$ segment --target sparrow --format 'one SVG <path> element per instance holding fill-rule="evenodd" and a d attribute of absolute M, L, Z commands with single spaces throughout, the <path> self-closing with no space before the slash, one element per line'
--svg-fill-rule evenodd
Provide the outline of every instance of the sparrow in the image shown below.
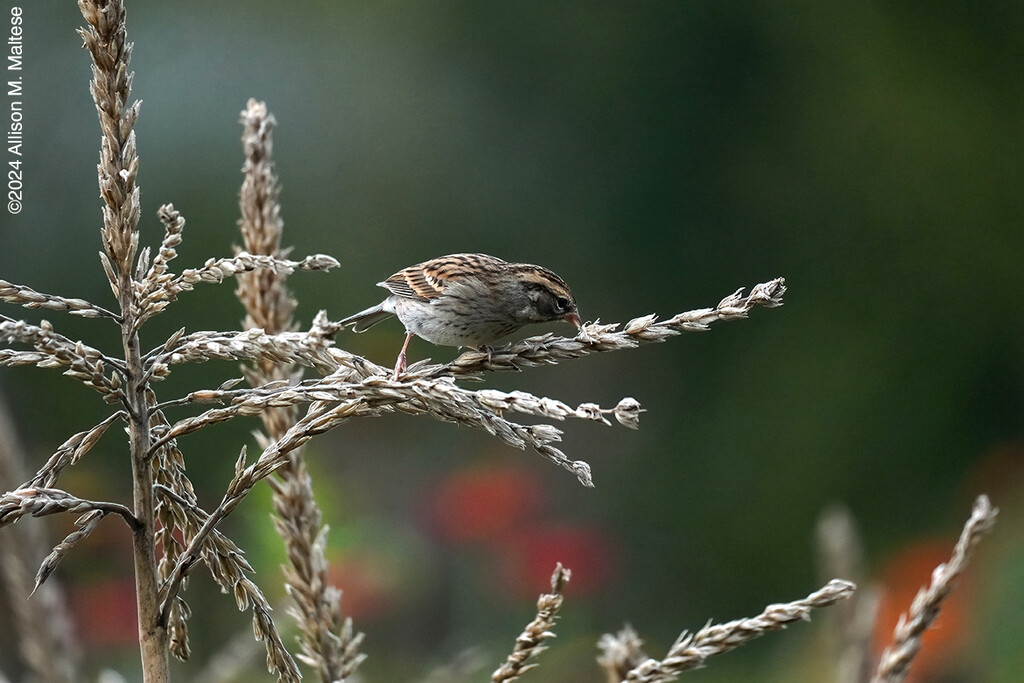
<path fill-rule="evenodd" d="M 416 335 L 436 345 L 470 347 L 478 349 L 528 324 L 565 320 L 579 329 L 582 325 L 574 297 L 566 283 L 551 270 L 537 265 L 507 262 L 495 257 L 478 253 L 461 253 L 438 257 L 403 269 L 377 284 L 391 293 L 381 303 L 346 318 L 338 323 L 342 327 L 351 325 L 354 332 L 362 332 L 394 314 L 405 326 L 406 337 L 395 365 L 393 378 L 397 379 L 406 367 L 406 351 L 412 336 Z"/>

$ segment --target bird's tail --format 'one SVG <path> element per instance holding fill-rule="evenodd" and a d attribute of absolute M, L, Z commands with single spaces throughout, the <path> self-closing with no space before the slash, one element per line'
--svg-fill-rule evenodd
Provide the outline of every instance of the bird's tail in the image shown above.
<path fill-rule="evenodd" d="M 384 309 L 382 303 L 348 317 L 338 323 L 342 327 L 352 325 L 354 332 L 359 333 L 363 332 L 394 314 Z"/>

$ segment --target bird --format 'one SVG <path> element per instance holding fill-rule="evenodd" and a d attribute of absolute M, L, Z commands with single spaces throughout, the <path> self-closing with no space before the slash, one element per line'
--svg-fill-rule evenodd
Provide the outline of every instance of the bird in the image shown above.
<path fill-rule="evenodd" d="M 406 353 L 411 337 L 415 335 L 436 345 L 466 347 L 482 350 L 486 345 L 531 323 L 565 321 L 580 329 L 582 325 L 575 299 L 567 284 L 553 271 L 538 265 L 508 262 L 496 257 L 480 253 L 457 253 L 431 259 L 403 269 L 377 284 L 390 294 L 378 304 L 344 319 L 337 324 L 342 328 L 349 326 L 358 334 L 394 315 L 405 325 L 406 336 L 394 368 L 393 379 L 397 380 L 406 368 Z"/>

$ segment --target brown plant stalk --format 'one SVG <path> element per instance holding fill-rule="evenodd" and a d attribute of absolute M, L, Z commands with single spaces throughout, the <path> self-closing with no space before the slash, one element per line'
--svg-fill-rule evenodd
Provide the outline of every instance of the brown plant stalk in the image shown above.
<path fill-rule="evenodd" d="M 267 479 L 273 493 L 275 527 L 285 544 L 287 564 L 284 568 L 286 587 L 294 603 L 289 612 L 298 624 L 301 653 L 296 656 L 326 682 L 341 681 L 352 675 L 366 656 L 358 650 L 364 634 L 354 633 L 351 618 L 343 618 L 340 608 L 341 591 L 329 583 L 329 566 L 325 553 L 328 529 L 323 523 L 301 447 L 291 451 L 275 476 Z M 240 194 L 240 228 L 247 252 L 284 261 L 285 252 L 280 245 L 283 227 L 278 199 L 279 189 L 272 162 L 272 131 L 275 121 L 263 103 L 250 100 L 242 115 L 245 158 L 244 179 Z M 285 285 L 285 271 L 262 269 L 240 274 L 236 294 L 246 308 L 245 329 L 260 329 L 270 334 L 291 332 L 298 328 L 293 318 L 295 302 Z M 276 383 L 289 385 L 301 378 L 301 369 L 293 364 L 261 359 L 244 368 L 246 378 L 253 389 Z M 285 405 L 261 412 L 264 430 L 259 443 L 264 448 L 283 436 L 299 417 L 296 405 Z"/>
<path fill-rule="evenodd" d="M 132 46 L 126 39 L 125 10 L 121 0 L 79 0 L 79 7 L 89 26 L 78 31 L 93 60 L 91 90 L 101 128 L 101 150 L 98 168 L 100 194 L 103 200 L 102 261 L 111 288 L 117 298 L 125 367 L 125 384 L 122 396 L 128 419 L 134 508 L 137 524 L 132 531 L 140 646 L 144 680 L 161 683 L 168 680 L 168 632 L 160 617 L 156 564 L 154 483 L 150 457 L 150 435 L 148 409 L 145 399 L 145 382 L 137 323 L 138 305 L 132 273 L 133 260 L 138 247 L 139 191 L 135 183 L 138 169 L 134 127 L 141 102 L 129 103 L 132 78 L 129 63 Z"/>

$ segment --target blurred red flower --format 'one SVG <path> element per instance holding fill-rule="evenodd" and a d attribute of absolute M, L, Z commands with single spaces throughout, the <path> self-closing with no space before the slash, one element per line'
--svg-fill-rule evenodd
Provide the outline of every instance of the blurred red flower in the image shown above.
<path fill-rule="evenodd" d="M 589 527 L 564 525 L 522 529 L 507 538 L 495 542 L 503 582 L 512 595 L 517 598 L 535 595 L 548 589 L 551 575 L 558 561 L 573 572 L 569 590 L 577 594 L 591 594 L 601 589 L 613 577 L 615 566 L 615 550 L 610 539 L 598 530 Z"/>
<path fill-rule="evenodd" d="M 512 467 L 490 467 L 453 473 L 438 483 L 428 496 L 425 514 L 431 529 L 439 538 L 452 543 L 486 541 L 507 533 L 535 514 L 542 507 L 544 496 L 541 480 L 528 470 Z"/>
<path fill-rule="evenodd" d="M 342 614 L 356 619 L 377 616 L 389 609 L 393 601 L 394 583 L 393 576 L 380 561 L 380 558 L 367 559 L 368 553 L 363 554 L 331 558 L 328 573 L 328 581 L 332 585 L 342 589 L 341 608 Z"/>
<path fill-rule="evenodd" d="M 135 646 L 138 642 L 138 631 L 134 581 L 129 578 L 115 578 L 92 581 L 70 594 L 70 603 L 79 636 L 85 646 L 106 647 Z"/>

